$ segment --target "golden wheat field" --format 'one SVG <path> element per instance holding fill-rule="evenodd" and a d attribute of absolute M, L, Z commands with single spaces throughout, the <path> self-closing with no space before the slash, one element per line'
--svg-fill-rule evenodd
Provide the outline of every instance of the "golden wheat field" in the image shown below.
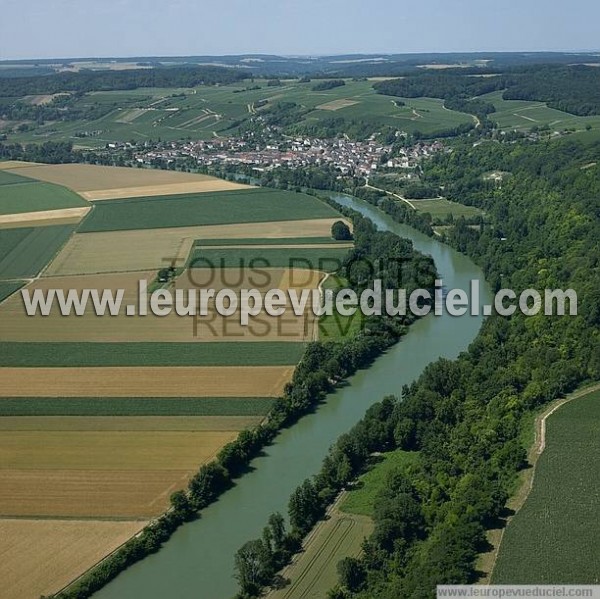
<path fill-rule="evenodd" d="M 5 599 L 39 599 L 40 595 L 48 595 L 56 592 L 134 535 L 147 523 L 143 521 L 114 521 L 5 519 L 0 521 L 0 598 Z"/>
<path fill-rule="evenodd" d="M 82 164 L 54 164 L 50 165 L 17 165 L 18 173 L 24 176 L 66 187 L 80 194 L 86 200 L 102 200 L 132 197 L 152 196 L 200 192 L 222 191 L 248 188 L 249 186 L 226 181 L 210 176 L 154 169 L 116 167 Z"/>

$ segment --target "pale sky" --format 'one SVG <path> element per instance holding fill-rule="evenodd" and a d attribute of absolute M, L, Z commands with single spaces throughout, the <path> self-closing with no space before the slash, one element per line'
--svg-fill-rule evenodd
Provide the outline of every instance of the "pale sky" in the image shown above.
<path fill-rule="evenodd" d="M 0 59 L 70 57 L 208 55 L 259 53 L 290 55 L 320 55 L 325 54 L 486 51 L 600 50 L 600 2 L 596 0 L 503 0 L 361 0 L 159 0 L 0 0 Z"/>

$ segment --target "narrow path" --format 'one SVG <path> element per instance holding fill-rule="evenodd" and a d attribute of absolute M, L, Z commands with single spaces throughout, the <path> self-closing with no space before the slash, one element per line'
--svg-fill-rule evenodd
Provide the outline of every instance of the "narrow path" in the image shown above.
<path fill-rule="evenodd" d="M 388 191 L 387 190 L 370 185 L 367 176 L 366 180 L 365 187 L 375 190 L 380 191 L 399 199 L 408 205 L 414 210 L 416 210 L 416 208 L 412 202 L 404 197 L 392 192 Z"/>

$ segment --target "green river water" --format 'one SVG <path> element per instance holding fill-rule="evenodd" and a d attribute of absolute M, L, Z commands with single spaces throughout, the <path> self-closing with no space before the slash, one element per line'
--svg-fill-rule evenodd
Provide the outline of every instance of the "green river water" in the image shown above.
<path fill-rule="evenodd" d="M 127 570 L 95 595 L 94 599 L 230 599 L 238 589 L 233 575 L 234 554 L 245 541 L 259 537 L 269 515 L 276 511 L 286 514 L 288 499 L 295 488 L 306 478 L 317 473 L 328 449 L 341 434 L 347 431 L 362 417 L 369 406 L 389 394 L 400 394 L 402 385 L 411 383 L 429 363 L 441 357 L 454 358 L 470 344 L 477 334 L 483 317 L 453 317 L 445 314 L 441 316 L 431 315 L 416 322 L 407 335 L 369 368 L 350 378 L 349 384 L 331 394 L 315 413 L 306 416 L 291 428 L 281 432 L 273 443 L 251 465 L 252 470 L 244 476 L 214 504 L 203 511 L 200 519 L 181 527 L 157 554 L 152 555 Z M 468 291 L 471 279 L 481 280 L 481 304 L 490 302 L 491 296 L 480 269 L 470 260 L 439 242 L 394 221 L 366 202 L 337 194 L 333 199 L 368 216 L 382 230 L 388 230 L 412 240 L 416 249 L 432 256 L 446 288 L 460 288 Z"/>

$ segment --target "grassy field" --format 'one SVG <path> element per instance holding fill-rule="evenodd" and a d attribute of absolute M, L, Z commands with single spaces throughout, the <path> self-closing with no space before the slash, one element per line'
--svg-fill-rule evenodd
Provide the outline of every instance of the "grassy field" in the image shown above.
<path fill-rule="evenodd" d="M 71 225 L 58 225 L 45 227 L 29 227 L 1 230 L 0 235 L 0 279 L 30 278 L 37 275 L 59 251 L 69 238 L 75 227 Z"/>
<path fill-rule="evenodd" d="M 25 281 L 0 281 L 0 302 L 1 302 L 23 286 Z"/>
<path fill-rule="evenodd" d="M 273 398 L 249 397 L 238 398 L 234 397 L 171 398 L 139 397 L 126 398 L 96 397 L 63 398 L 41 397 L 0 398 L 0 416 L 162 416 L 254 416 L 266 415 L 275 401 Z"/>
<path fill-rule="evenodd" d="M 260 189 L 199 194 L 187 194 L 171 196 L 118 200 L 98 204 L 79 228 L 79 232 L 86 232 L 154 228 L 201 225 L 227 224 L 249 222 L 264 222 L 286 220 L 300 220 L 310 218 L 331 218 L 338 214 L 335 210 L 312 196 L 284 191 Z"/>
<path fill-rule="evenodd" d="M 362 516 L 351 516 L 334 511 L 329 519 L 320 522 L 304 544 L 304 551 L 297 556 L 291 566 L 285 569 L 282 574 L 285 579 L 289 579 L 290 584 L 282 589 L 267 594 L 267 599 L 321 599 L 338 582 L 337 563 L 345 557 L 359 557 L 363 540 L 371 534 L 373 527 L 370 518 Z"/>
<path fill-rule="evenodd" d="M 73 192 L 63 187 L 47 183 L 32 181 L 0 185 L 0 215 L 35 212 L 88 206 L 87 202 Z"/>
<path fill-rule="evenodd" d="M 191 268 L 242 268 L 246 267 L 267 268 L 301 268 L 326 272 L 333 272 L 340 269 L 349 250 L 345 248 L 328 247 L 307 249 L 300 246 L 295 248 L 267 248 L 245 249 L 225 248 L 213 249 L 206 247 L 197 248 L 191 255 L 188 265 Z"/>
<path fill-rule="evenodd" d="M 598 515 L 597 490 L 599 480 L 597 464 L 600 457 L 600 392 L 594 392 L 563 405 L 546 420 L 546 446 L 537 463 L 533 487 L 524 505 L 511 521 L 505 532 L 492 578 L 493 584 L 597 584 L 600 565 L 598 552 L 594 550 L 600 531 Z"/>
<path fill-rule="evenodd" d="M 573 129 L 583 133 L 588 125 L 598 134 L 600 130 L 600 116 L 582 117 L 550 108 L 546 104 L 535 101 L 517 100 L 503 100 L 501 91 L 479 96 L 482 100 L 491 102 L 495 107 L 497 111 L 489 115 L 490 120 L 496 122 L 501 129 L 508 130 L 514 129 L 524 131 L 529 130 L 533 127 L 549 126 L 551 131 L 561 131 L 567 129 Z"/>
<path fill-rule="evenodd" d="M 293 365 L 299 361 L 305 348 L 305 343 L 275 342 L 240 343 L 216 342 L 208 344 L 202 343 L 55 343 L 0 342 L 0 366 L 29 367 L 144 366 L 234 366 Z"/>
<path fill-rule="evenodd" d="M 360 309 L 353 316 L 344 316 L 340 314 L 334 309 L 332 316 L 324 315 L 319 318 L 318 327 L 318 336 L 321 341 L 334 340 L 340 340 L 354 335 L 363 330 L 366 320 Z M 322 284 L 323 290 L 331 289 L 334 291 L 348 287 L 349 283 L 346 279 L 334 275 L 328 277 Z"/>
<path fill-rule="evenodd" d="M 281 87 L 267 87 L 266 82 L 258 80 L 254 83 L 261 89 L 246 91 L 247 83 L 190 89 L 175 89 L 149 88 L 126 91 L 96 92 L 85 94 L 76 101 L 76 108 L 107 106 L 111 108 L 105 116 L 92 121 L 73 121 L 55 122 L 33 127 L 30 131 L 9 134 L 9 140 L 28 143 L 52 140 L 68 140 L 82 147 L 101 147 L 111 141 L 161 139 L 166 141 L 191 138 L 206 139 L 233 134 L 237 123 L 272 107 L 279 102 L 294 102 L 305 110 L 302 123 L 309 124 L 332 118 L 364 121 L 374 126 L 391 125 L 408 132 L 419 131 L 427 133 L 445 130 L 474 120 L 468 115 L 444 109 L 440 100 L 426 98 L 404 99 L 406 106 L 397 106 L 396 99 L 375 93 L 370 81 L 347 81 L 345 86 L 323 91 L 312 91 L 314 83 L 286 82 Z"/>
<path fill-rule="evenodd" d="M 410 201 L 417 211 L 425 213 L 430 213 L 434 218 L 443 219 L 452 214 L 455 219 L 464 216 L 465 218 L 481 216 L 484 214 L 481 210 L 475 207 L 462 205 L 442 198 L 437 199 L 411 200 Z"/>
<path fill-rule="evenodd" d="M 340 511 L 358 515 L 372 516 L 373 514 L 375 500 L 390 473 L 395 470 L 405 468 L 418 460 L 418 453 L 399 450 L 382 454 L 379 461 L 368 471 L 360 477 L 357 485 L 346 494 L 340 505 Z"/>

